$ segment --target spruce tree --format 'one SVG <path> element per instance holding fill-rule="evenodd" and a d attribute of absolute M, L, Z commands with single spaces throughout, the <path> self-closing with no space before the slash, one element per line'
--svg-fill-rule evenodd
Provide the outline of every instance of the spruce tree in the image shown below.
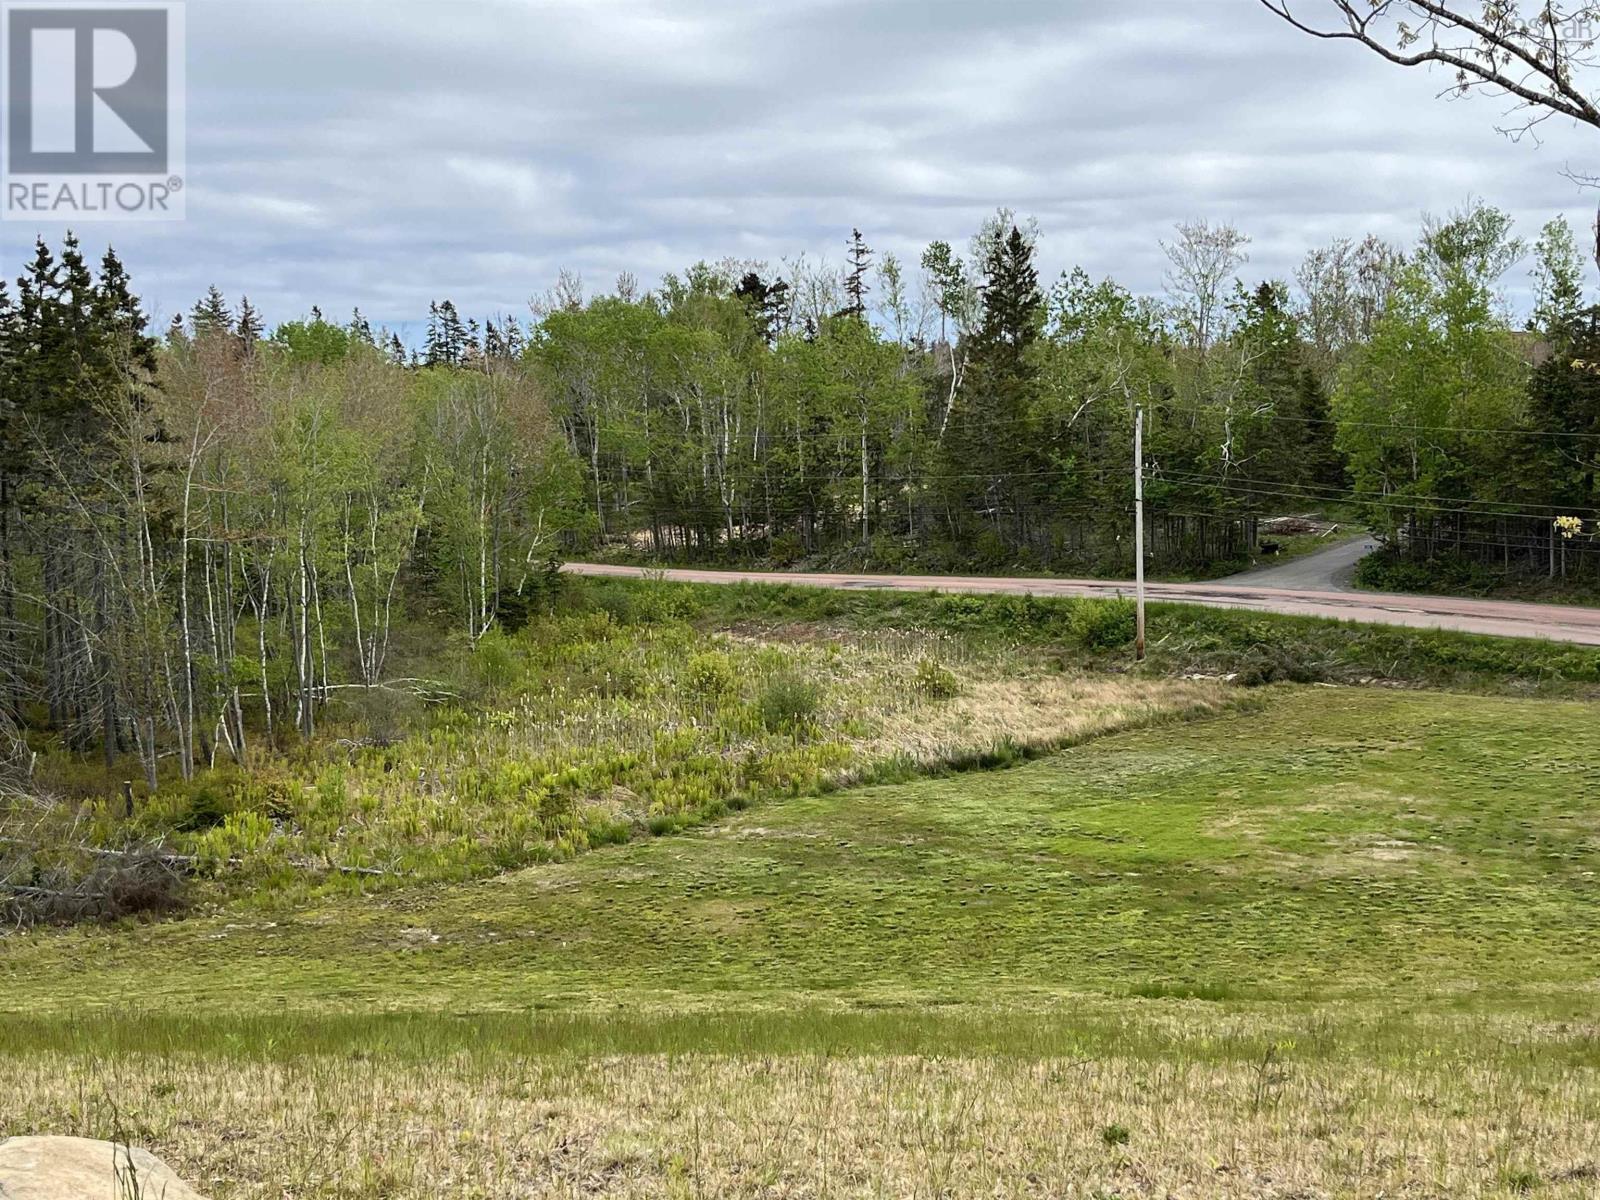
<path fill-rule="evenodd" d="M 260 315 L 246 296 L 242 298 L 236 324 L 237 335 L 244 353 L 247 357 L 253 355 L 256 347 L 264 333 L 264 324 Z"/>
<path fill-rule="evenodd" d="M 442 327 L 440 307 L 437 302 L 430 302 L 428 323 L 423 356 L 424 364 L 431 367 L 441 365 L 446 361 L 446 352 Z"/>
<path fill-rule="evenodd" d="M 447 299 L 439 304 L 440 332 L 443 365 L 458 366 L 465 360 L 468 341 L 467 332 L 453 302 Z"/>
<path fill-rule="evenodd" d="M 223 295 L 214 284 L 208 290 L 206 296 L 195 305 L 191 313 L 191 326 L 196 339 L 209 335 L 234 333 L 234 320 Z"/>
<path fill-rule="evenodd" d="M 59 393 L 63 381 L 72 376 L 74 351 L 65 328 L 62 269 L 51 248 L 41 239 L 36 242 L 35 254 L 18 280 L 15 325 L 18 353 L 12 366 L 11 390 L 21 421 L 49 420 L 48 414 L 60 407 Z"/>
<path fill-rule="evenodd" d="M 156 340 L 148 333 L 148 318 L 142 309 L 140 300 L 132 291 L 131 277 L 113 249 L 109 247 L 101 262 L 99 276 L 93 291 L 95 322 L 98 336 L 111 342 L 114 352 L 126 369 L 134 375 L 137 386 L 152 386 L 158 368 Z M 247 301 L 243 311 L 250 311 Z"/>
<path fill-rule="evenodd" d="M 994 242 L 984 263 L 983 316 L 973 337 L 970 363 L 944 448 L 946 478 L 951 497 L 1017 550 L 1026 542 L 1034 499 L 1038 493 L 1034 440 L 1027 426 L 1035 407 L 1039 368 L 1032 351 L 1042 332 L 1044 305 L 1031 244 L 1014 225 L 1009 235 Z"/>
<path fill-rule="evenodd" d="M 516 317 L 510 316 L 502 320 L 501 329 L 502 342 L 506 358 L 513 361 L 520 358 L 526 345 L 526 341 L 520 324 Z"/>
<path fill-rule="evenodd" d="M 873 252 L 866 244 L 859 229 L 853 229 L 849 249 L 850 266 L 845 281 L 845 291 L 848 301 L 844 314 L 859 320 L 865 320 L 867 315 L 866 298 L 869 292 L 868 276 Z"/>
<path fill-rule="evenodd" d="M 789 284 L 782 280 L 769 284 L 754 270 L 744 275 L 734 292 L 735 297 L 743 302 L 758 336 L 769 346 L 774 345 L 785 321 L 788 309 Z"/>

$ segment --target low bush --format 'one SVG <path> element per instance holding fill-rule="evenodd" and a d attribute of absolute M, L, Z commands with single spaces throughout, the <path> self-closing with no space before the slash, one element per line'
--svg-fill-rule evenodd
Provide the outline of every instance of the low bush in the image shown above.
<path fill-rule="evenodd" d="M 932 700 L 947 700 L 959 695 L 961 688 L 959 678 L 946 667 L 933 659 L 925 657 L 918 662 L 912 681 L 913 689 L 922 697 Z"/>
<path fill-rule="evenodd" d="M 687 696 L 702 704 L 714 707 L 735 693 L 737 682 L 733 666 L 727 654 L 719 651 L 709 651 L 694 655 L 689 661 L 682 679 L 682 687 Z"/>
<path fill-rule="evenodd" d="M 1132 601 L 1091 599 L 1078 601 L 1072 611 L 1069 624 L 1073 641 L 1087 650 L 1108 650 L 1120 648 L 1133 642 L 1136 632 L 1136 607 Z"/>
<path fill-rule="evenodd" d="M 809 732 L 815 724 L 817 714 L 821 706 L 822 692 L 819 686 L 795 671 L 784 671 L 770 678 L 762 689 L 757 701 L 757 706 L 763 728 L 770 732 L 785 733 L 798 736 Z"/>
<path fill-rule="evenodd" d="M 1505 583 L 1508 576 L 1479 562 L 1459 556 L 1441 555 L 1425 560 L 1410 559 L 1389 551 L 1380 551 L 1364 557 L 1357 566 L 1354 577 L 1355 586 L 1379 591 L 1411 593 L 1485 594 Z"/>

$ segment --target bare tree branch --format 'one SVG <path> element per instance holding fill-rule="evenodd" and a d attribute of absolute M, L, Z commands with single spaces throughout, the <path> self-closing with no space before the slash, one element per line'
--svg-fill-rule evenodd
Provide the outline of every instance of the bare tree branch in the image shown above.
<path fill-rule="evenodd" d="M 1395 64 L 1408 67 L 1442 65 L 1456 72 L 1451 91 L 1459 95 L 1482 89 L 1514 98 L 1513 110 L 1522 114 L 1522 124 L 1502 131 L 1518 138 L 1554 114 L 1600 129 L 1600 104 L 1577 83 L 1582 73 L 1596 66 L 1596 36 L 1600 31 L 1600 4 L 1523 3 L 1519 0 L 1488 0 L 1476 5 L 1415 0 L 1259 0 L 1264 7 L 1300 31 L 1319 39 L 1355 41 Z M 1322 22 L 1302 15 L 1313 6 L 1327 14 Z"/>

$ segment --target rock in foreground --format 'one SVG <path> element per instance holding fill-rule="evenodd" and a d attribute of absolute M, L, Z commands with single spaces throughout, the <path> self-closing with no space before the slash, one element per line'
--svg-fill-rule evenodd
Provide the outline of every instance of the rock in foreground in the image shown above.
<path fill-rule="evenodd" d="M 112 1197 L 139 1197 L 145 1200 L 204 1200 L 158 1159 L 144 1150 L 115 1145 L 110 1142 L 71 1137 L 17 1137 L 0 1141 L 0 1200 L 108 1200 Z"/>

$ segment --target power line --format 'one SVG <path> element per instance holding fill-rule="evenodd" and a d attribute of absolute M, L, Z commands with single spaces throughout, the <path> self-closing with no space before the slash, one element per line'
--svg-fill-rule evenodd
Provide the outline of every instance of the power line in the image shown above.
<path fill-rule="evenodd" d="M 1196 471 L 1169 468 L 1152 475 L 1151 481 L 1198 489 L 1218 489 L 1232 493 L 1324 503 L 1341 503 L 1406 511 L 1433 506 L 1443 507 L 1447 513 L 1536 520 L 1553 520 L 1555 516 L 1580 514 L 1600 515 L 1600 508 L 1577 505 L 1549 505 L 1534 503 L 1485 501 L 1433 495 L 1409 495 L 1393 499 L 1366 495 L 1355 490 L 1320 484 L 1289 485 L 1278 481 L 1254 481 L 1239 476 L 1211 475 Z M 1077 479 L 1101 481 L 1121 476 L 1108 468 L 1098 467 L 1089 469 L 1045 469 L 1023 472 L 932 473 L 916 481 L 890 480 L 892 486 L 926 488 L 957 480 L 1004 482 L 1026 479 Z M 833 488 L 860 479 L 852 474 L 823 484 Z M 610 474 L 605 481 L 614 487 L 644 480 L 624 480 Z M 721 506 L 703 505 L 698 511 L 724 513 Z M 665 501 L 665 506 L 684 513 L 693 510 Z M 880 497 L 882 504 L 892 508 L 897 497 Z M 807 515 L 816 509 L 797 508 L 790 515 Z M 1102 505 L 1085 503 L 1085 511 L 1101 511 Z M 647 496 L 633 503 L 649 503 Z"/>
<path fill-rule="evenodd" d="M 1242 421 L 1261 421 L 1341 427 L 1369 428 L 1404 433 L 1448 433 L 1565 438 L 1600 442 L 1600 432 L 1536 429 L 1517 427 L 1481 427 L 1477 426 L 1404 424 L 1333 417 L 1324 418 L 1300 416 L 1285 413 L 1241 411 L 1231 415 Z M 843 432 L 814 434 L 781 428 L 770 430 L 767 435 L 781 441 L 792 441 L 798 437 L 816 440 L 856 437 L 860 431 L 841 424 Z M 988 419 L 983 422 L 984 428 L 1037 428 L 1050 425 L 1053 414 L 1046 413 L 1035 417 L 1016 419 Z M 642 427 L 610 424 L 597 425 L 583 420 L 582 427 L 587 430 L 633 436 L 644 434 Z M 674 421 L 667 425 L 672 433 L 691 439 L 700 434 L 700 430 L 684 430 Z M 1159 410 L 1173 415 L 1181 412 L 1173 404 L 1153 405 Z M 581 420 L 572 413 L 557 420 Z M 925 432 L 932 428 L 933 422 L 923 422 L 922 427 Z M 664 431 L 654 430 L 651 437 Z M 1197 411 L 1207 411 L 1202 405 Z"/>
<path fill-rule="evenodd" d="M 1342 500 L 1352 504 L 1411 512 L 1428 505 L 1401 501 L 1393 501 L 1349 495 L 1344 497 L 1334 496 L 1307 496 L 1301 492 L 1277 490 L 1264 485 L 1207 481 L 1204 485 L 1240 494 L 1316 500 L 1320 499 L 1326 502 Z M 1446 501 L 1453 506 L 1445 510 L 1450 514 L 1487 516 L 1500 518 L 1515 517 L 1544 521 L 1553 519 L 1550 514 L 1491 510 L 1464 506 L 1456 507 L 1453 502 Z M 1586 513 L 1600 513 L 1600 509 L 1576 507 L 1565 510 L 1565 514 Z"/>
<path fill-rule="evenodd" d="M 1391 502 L 1404 507 L 1425 506 L 1424 501 L 1446 505 L 1466 504 L 1481 505 L 1503 505 L 1510 508 L 1545 509 L 1550 517 L 1571 514 L 1576 511 L 1600 511 L 1571 506 L 1545 505 L 1533 503 L 1488 501 L 1469 498 L 1405 493 L 1388 493 L 1395 498 L 1391 501 L 1383 497 L 1371 497 L 1354 489 L 1324 484 L 1294 485 L 1309 493 L 1306 498 L 1345 501 L 1354 504 Z M 1164 477 L 1177 478 L 1189 486 L 1222 486 L 1232 483 L 1250 487 L 1284 486 L 1272 480 L 1256 481 L 1238 476 L 1211 476 L 1203 473 L 1173 470 Z M 1546 514 L 1520 512 L 1509 512 L 1498 515 L 1539 517 Z"/>

